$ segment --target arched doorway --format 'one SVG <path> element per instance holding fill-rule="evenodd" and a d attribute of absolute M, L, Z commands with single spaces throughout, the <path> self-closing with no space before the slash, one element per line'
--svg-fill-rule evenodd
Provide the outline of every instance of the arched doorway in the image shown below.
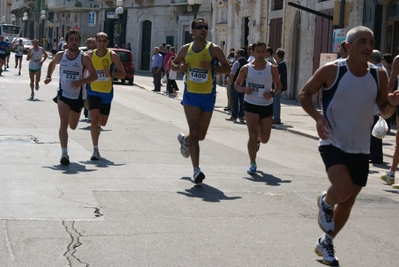
<path fill-rule="evenodd" d="M 141 60 L 140 69 L 143 70 L 150 70 L 150 64 L 152 51 L 151 42 L 151 37 L 152 25 L 151 21 L 145 20 L 142 24 L 142 36 L 141 41 L 142 39 L 141 48 L 141 52 L 142 50 L 141 56 Z"/>

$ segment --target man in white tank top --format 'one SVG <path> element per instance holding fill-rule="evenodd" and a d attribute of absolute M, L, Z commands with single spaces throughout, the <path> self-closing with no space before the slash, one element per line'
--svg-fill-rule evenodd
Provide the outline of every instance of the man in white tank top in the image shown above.
<path fill-rule="evenodd" d="M 66 165 L 70 163 L 67 147 L 68 143 L 68 135 L 67 131 L 68 127 L 75 130 L 79 121 L 81 111 L 83 107 L 82 91 L 85 84 L 95 81 L 98 77 L 93 65 L 90 57 L 79 49 L 81 38 L 80 33 L 76 31 L 69 31 L 66 35 L 66 40 L 68 43 L 68 50 L 58 52 L 48 66 L 47 75 L 44 83 L 48 85 L 52 80 L 51 76 L 57 64 L 60 64 L 60 74 L 58 91 L 56 99 L 60 120 L 59 136 L 62 153 L 60 161 L 61 164 Z M 90 73 L 89 77 L 84 78 L 84 72 L 86 69 Z"/>
<path fill-rule="evenodd" d="M 360 26 L 354 28 L 347 33 L 345 45 L 348 51 L 348 58 L 335 61 L 319 68 L 299 92 L 298 99 L 303 108 L 316 122 L 316 126 L 319 137 L 319 149 L 331 186 L 317 198 L 319 209 L 318 221 L 320 228 L 326 233 L 317 240 L 314 251 L 318 256 L 322 256 L 325 264 L 337 266 L 339 262 L 334 252 L 333 239 L 345 225 L 357 196 L 367 181 L 369 166 L 370 133 L 373 120 L 373 111 L 375 102 L 383 117 L 387 118 L 393 114 L 399 99 L 399 92 L 387 94 L 387 76 L 384 70 L 376 67 L 369 62 L 375 45 L 373 32 L 368 27 Z M 322 88 L 323 114 L 319 113 L 313 105 L 311 97 L 318 92 Z"/>
<path fill-rule="evenodd" d="M 30 81 L 31 97 L 32 101 L 34 97 L 34 83 L 35 85 L 35 89 L 39 91 L 39 84 L 41 76 L 41 68 L 43 63 L 47 58 L 47 54 L 45 50 L 41 47 L 39 47 L 39 42 L 37 39 L 33 39 L 32 42 L 33 47 L 28 51 L 28 54 L 26 60 L 29 61 L 29 71 Z"/>
<path fill-rule="evenodd" d="M 234 85 L 236 90 L 245 93 L 244 100 L 244 112 L 249 135 L 249 139 L 247 144 L 250 161 L 250 165 L 247 171 L 248 174 L 255 174 L 257 169 L 256 156 L 260 143 L 267 143 L 269 140 L 272 126 L 273 104 L 273 96 L 281 91 L 281 84 L 277 67 L 269 62 L 265 61 L 266 51 L 266 44 L 263 42 L 256 42 L 252 44 L 254 60 L 243 66 L 240 71 Z M 242 86 L 245 79 L 246 87 Z M 271 89 L 274 82 L 275 88 Z"/>

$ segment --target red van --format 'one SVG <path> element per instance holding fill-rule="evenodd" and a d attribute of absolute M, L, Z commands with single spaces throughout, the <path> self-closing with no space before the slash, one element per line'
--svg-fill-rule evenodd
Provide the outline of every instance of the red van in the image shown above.
<path fill-rule="evenodd" d="M 133 58 L 132 53 L 128 50 L 120 48 L 108 48 L 111 50 L 117 53 L 123 65 L 126 76 L 123 80 L 122 78 L 121 81 L 124 85 L 125 81 L 129 81 L 129 85 L 133 85 L 134 79 L 134 71 L 135 73 Z M 114 78 L 114 80 L 119 80 L 116 78 Z"/>

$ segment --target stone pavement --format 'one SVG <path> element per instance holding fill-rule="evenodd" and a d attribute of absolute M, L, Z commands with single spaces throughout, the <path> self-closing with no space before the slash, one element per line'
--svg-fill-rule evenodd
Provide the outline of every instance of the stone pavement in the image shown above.
<path fill-rule="evenodd" d="M 273 128 L 280 130 L 284 130 L 318 140 L 318 138 L 314 120 L 304 111 L 296 99 L 288 99 L 281 96 L 281 116 L 282 124 L 277 125 L 273 125 Z M 392 125 L 391 130 L 383 140 L 384 163 L 390 165 L 393 157 L 395 146 L 395 137 L 397 129 L 397 125 Z M 227 118 L 230 115 L 224 109 L 227 104 L 227 100 L 226 87 L 222 85 L 217 85 L 217 95 L 215 107 L 214 111 L 225 113 Z M 134 84 L 144 89 L 153 90 L 151 73 L 147 71 L 136 71 L 135 76 Z M 177 100 L 181 100 L 181 93 L 183 90 L 184 84 L 181 76 L 176 81 L 180 91 L 176 98 Z M 161 91 L 165 90 L 167 86 L 163 85 Z M 166 94 L 165 97 L 169 97 Z"/>

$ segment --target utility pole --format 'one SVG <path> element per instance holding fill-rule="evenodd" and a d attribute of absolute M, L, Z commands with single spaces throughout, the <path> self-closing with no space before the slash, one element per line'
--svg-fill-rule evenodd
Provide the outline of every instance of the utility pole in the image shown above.
<path fill-rule="evenodd" d="M 340 5 L 340 15 L 339 28 L 344 28 L 345 12 L 345 0 L 341 0 Z"/>

